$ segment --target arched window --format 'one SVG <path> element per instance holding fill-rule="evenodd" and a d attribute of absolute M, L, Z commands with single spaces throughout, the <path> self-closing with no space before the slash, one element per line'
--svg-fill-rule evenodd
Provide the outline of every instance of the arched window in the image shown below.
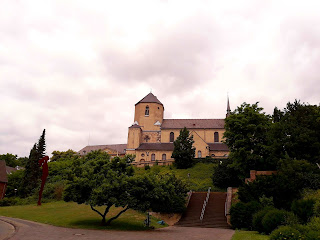
<path fill-rule="evenodd" d="M 155 161 L 155 154 L 152 154 L 151 157 L 151 161 Z"/>
<path fill-rule="evenodd" d="M 202 154 L 200 150 L 198 152 L 198 158 L 202 158 Z"/>
<path fill-rule="evenodd" d="M 162 160 L 166 160 L 166 154 L 162 154 Z"/>
<path fill-rule="evenodd" d="M 145 159 L 141 159 L 140 162 L 145 162 Z"/>
<path fill-rule="evenodd" d="M 170 132 L 170 142 L 174 142 L 174 133 L 172 132 Z"/>
<path fill-rule="evenodd" d="M 149 116 L 149 106 L 146 106 L 145 112 L 145 116 Z"/>
<path fill-rule="evenodd" d="M 219 134 L 220 133 L 216 132 L 214 134 L 214 142 L 219 142 Z"/>

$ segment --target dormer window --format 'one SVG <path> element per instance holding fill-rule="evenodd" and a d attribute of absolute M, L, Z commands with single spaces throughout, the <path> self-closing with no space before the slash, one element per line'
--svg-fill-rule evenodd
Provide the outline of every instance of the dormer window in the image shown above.
<path fill-rule="evenodd" d="M 145 112 L 145 116 L 149 116 L 149 106 L 146 106 Z"/>

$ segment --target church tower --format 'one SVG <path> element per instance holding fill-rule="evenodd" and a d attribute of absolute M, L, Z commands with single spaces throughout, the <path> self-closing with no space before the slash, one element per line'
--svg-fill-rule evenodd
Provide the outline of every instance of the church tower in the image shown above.
<path fill-rule="evenodd" d="M 227 103 L 227 112 L 226 117 L 229 117 L 231 113 L 231 111 L 229 102 L 229 98 L 228 96 Z"/>
<path fill-rule="evenodd" d="M 137 103 L 135 105 L 135 111 L 134 122 L 141 126 L 142 130 L 145 131 L 159 131 L 162 123 L 163 122 L 164 108 L 163 104 L 151 93 L 147 95 Z"/>

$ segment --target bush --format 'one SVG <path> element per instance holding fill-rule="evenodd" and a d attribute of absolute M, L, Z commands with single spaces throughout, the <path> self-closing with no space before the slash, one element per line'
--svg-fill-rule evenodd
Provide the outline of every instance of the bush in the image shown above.
<path fill-rule="evenodd" d="M 283 210 L 275 209 L 270 211 L 263 217 L 262 222 L 263 229 L 266 234 L 269 234 L 280 225 L 287 225 L 289 219 L 291 223 L 295 217 L 293 213 Z"/>
<path fill-rule="evenodd" d="M 252 229 L 252 215 L 261 209 L 261 205 L 257 202 L 252 201 L 254 202 L 252 202 L 247 203 L 239 202 L 231 207 L 230 212 L 231 217 L 230 220 L 232 227 L 235 228 L 239 229 L 243 228 Z"/>
<path fill-rule="evenodd" d="M 217 166 L 214 170 L 213 177 L 212 175 L 213 183 L 214 185 L 220 188 L 234 187 L 238 187 L 242 182 L 242 180 L 238 177 L 241 173 L 234 168 L 230 166 L 232 162 L 229 160 L 225 160 Z"/>
<path fill-rule="evenodd" d="M 314 214 L 314 208 L 315 200 L 313 199 L 299 199 L 301 200 L 297 200 L 293 201 L 291 208 L 291 212 L 292 211 L 301 219 L 303 223 L 307 223 L 309 220 Z"/>
<path fill-rule="evenodd" d="M 17 204 L 18 200 L 15 198 L 8 198 L 6 197 L 1 200 L 0 201 L 0 206 L 12 206 Z"/>
<path fill-rule="evenodd" d="M 259 233 L 263 233 L 264 231 L 263 224 L 262 226 L 262 221 L 263 217 L 270 211 L 275 209 L 274 208 L 270 206 L 268 206 L 259 211 L 253 215 L 253 223 L 252 221 L 253 230 L 255 230 L 259 232 Z"/>
<path fill-rule="evenodd" d="M 282 226 L 272 232 L 270 236 L 270 240 L 300 240 L 304 239 L 300 232 L 294 228 L 290 226 Z"/>

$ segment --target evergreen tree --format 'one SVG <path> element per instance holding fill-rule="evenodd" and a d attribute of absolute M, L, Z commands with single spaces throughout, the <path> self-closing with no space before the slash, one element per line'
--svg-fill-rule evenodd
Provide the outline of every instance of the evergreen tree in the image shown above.
<path fill-rule="evenodd" d="M 186 127 L 184 129 L 180 130 L 180 134 L 178 138 L 174 141 L 174 149 L 172 155 L 172 159 L 174 157 L 177 168 L 183 169 L 187 168 L 192 167 L 193 163 L 193 159 L 195 156 L 195 148 L 193 147 L 194 139 L 193 141 L 193 136 L 189 136 L 189 132 Z"/>
<path fill-rule="evenodd" d="M 40 138 L 39 139 L 37 146 L 37 150 L 39 155 L 39 159 L 40 159 L 45 156 L 46 145 L 45 140 L 45 129 L 44 129 L 42 134 Z"/>
<path fill-rule="evenodd" d="M 24 174 L 22 185 L 23 186 L 22 190 L 21 195 L 25 197 L 32 194 L 38 188 L 41 175 L 41 169 L 40 169 L 38 161 L 44 156 L 45 156 L 45 150 L 46 146 L 45 141 L 45 129 L 44 129 L 42 134 L 39 139 L 37 144 L 34 144 L 33 148 L 31 149 L 28 161 L 26 164 Z"/>

